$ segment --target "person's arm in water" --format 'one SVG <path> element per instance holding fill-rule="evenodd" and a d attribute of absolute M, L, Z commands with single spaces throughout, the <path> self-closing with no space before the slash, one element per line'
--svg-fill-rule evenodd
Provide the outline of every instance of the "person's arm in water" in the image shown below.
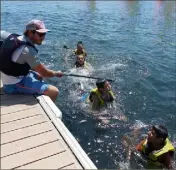
<path fill-rule="evenodd" d="M 146 139 L 142 140 L 139 144 L 135 145 L 137 146 L 135 147 L 137 151 L 141 152 L 142 150 L 142 146 Z"/>
<path fill-rule="evenodd" d="M 46 66 L 42 64 L 38 64 L 35 68 L 32 69 L 37 72 L 43 77 L 62 77 L 63 75 L 64 74 L 60 71 L 54 71 L 49 69 L 45 67 Z"/>

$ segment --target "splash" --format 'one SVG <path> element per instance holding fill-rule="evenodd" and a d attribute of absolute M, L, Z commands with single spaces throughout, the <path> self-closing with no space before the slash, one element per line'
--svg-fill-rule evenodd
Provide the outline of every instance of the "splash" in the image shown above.
<path fill-rule="evenodd" d="M 134 126 L 133 124 L 130 129 L 139 129 L 148 127 L 150 125 L 148 125 L 144 123 L 140 120 L 135 120 Z"/>

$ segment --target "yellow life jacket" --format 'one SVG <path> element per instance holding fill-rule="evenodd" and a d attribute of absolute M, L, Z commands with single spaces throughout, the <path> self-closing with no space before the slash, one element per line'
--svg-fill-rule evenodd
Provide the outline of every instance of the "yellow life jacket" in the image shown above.
<path fill-rule="evenodd" d="M 84 63 L 84 68 L 88 68 L 88 65 L 86 61 Z"/>
<path fill-rule="evenodd" d="M 156 150 L 152 152 L 148 155 L 146 155 L 147 141 L 147 139 L 145 140 L 142 146 L 141 154 L 142 152 L 142 154 L 145 158 L 153 163 L 154 163 L 160 166 L 161 165 L 162 165 L 161 163 L 157 161 L 159 156 L 163 155 L 165 153 L 169 152 L 174 153 L 174 149 L 175 150 L 173 145 L 172 144 L 169 140 L 170 139 L 166 138 L 164 147 L 159 150 Z"/>
<path fill-rule="evenodd" d="M 104 105 L 105 103 L 105 101 L 103 100 L 99 91 L 98 88 L 93 89 L 91 90 L 89 98 L 91 102 L 91 96 L 92 94 L 96 94 L 96 96 L 97 96 L 99 100 L 101 105 Z M 111 90 L 108 92 L 111 97 L 112 97 L 112 102 L 115 97 L 112 91 Z"/>
<path fill-rule="evenodd" d="M 74 51 L 75 56 L 76 55 L 83 55 L 85 58 L 87 54 L 83 48 L 83 53 L 79 54 L 78 53 L 76 48 Z"/>

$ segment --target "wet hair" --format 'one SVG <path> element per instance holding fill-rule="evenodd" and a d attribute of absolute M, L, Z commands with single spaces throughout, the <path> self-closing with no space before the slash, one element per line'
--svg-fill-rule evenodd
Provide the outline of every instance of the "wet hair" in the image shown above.
<path fill-rule="evenodd" d="M 29 31 L 31 31 L 34 35 L 36 31 L 34 30 L 25 30 L 25 32 L 23 33 L 26 37 L 27 36 L 29 35 Z"/>
<path fill-rule="evenodd" d="M 98 88 L 104 88 L 104 85 L 106 81 L 106 79 L 98 79 L 96 82 L 97 89 Z"/>
<path fill-rule="evenodd" d="M 77 61 L 79 58 L 83 58 L 84 60 L 84 56 L 81 54 L 77 56 Z"/>
<path fill-rule="evenodd" d="M 164 141 L 168 136 L 168 132 L 166 128 L 167 127 L 165 127 L 161 125 L 154 125 L 156 126 L 152 126 L 152 128 L 155 132 L 157 137 L 162 138 L 163 138 Z"/>
<path fill-rule="evenodd" d="M 77 46 L 81 46 L 79 45 L 83 46 L 83 45 L 82 41 L 78 41 Z"/>

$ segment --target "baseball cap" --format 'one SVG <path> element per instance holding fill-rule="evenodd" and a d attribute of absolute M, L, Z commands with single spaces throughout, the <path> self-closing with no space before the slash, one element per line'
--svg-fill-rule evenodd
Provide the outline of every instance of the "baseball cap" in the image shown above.
<path fill-rule="evenodd" d="M 43 21 L 34 19 L 35 20 L 31 20 L 26 26 L 26 30 L 35 30 L 37 32 L 41 33 L 45 33 L 51 30 L 46 29 L 44 24 Z"/>

